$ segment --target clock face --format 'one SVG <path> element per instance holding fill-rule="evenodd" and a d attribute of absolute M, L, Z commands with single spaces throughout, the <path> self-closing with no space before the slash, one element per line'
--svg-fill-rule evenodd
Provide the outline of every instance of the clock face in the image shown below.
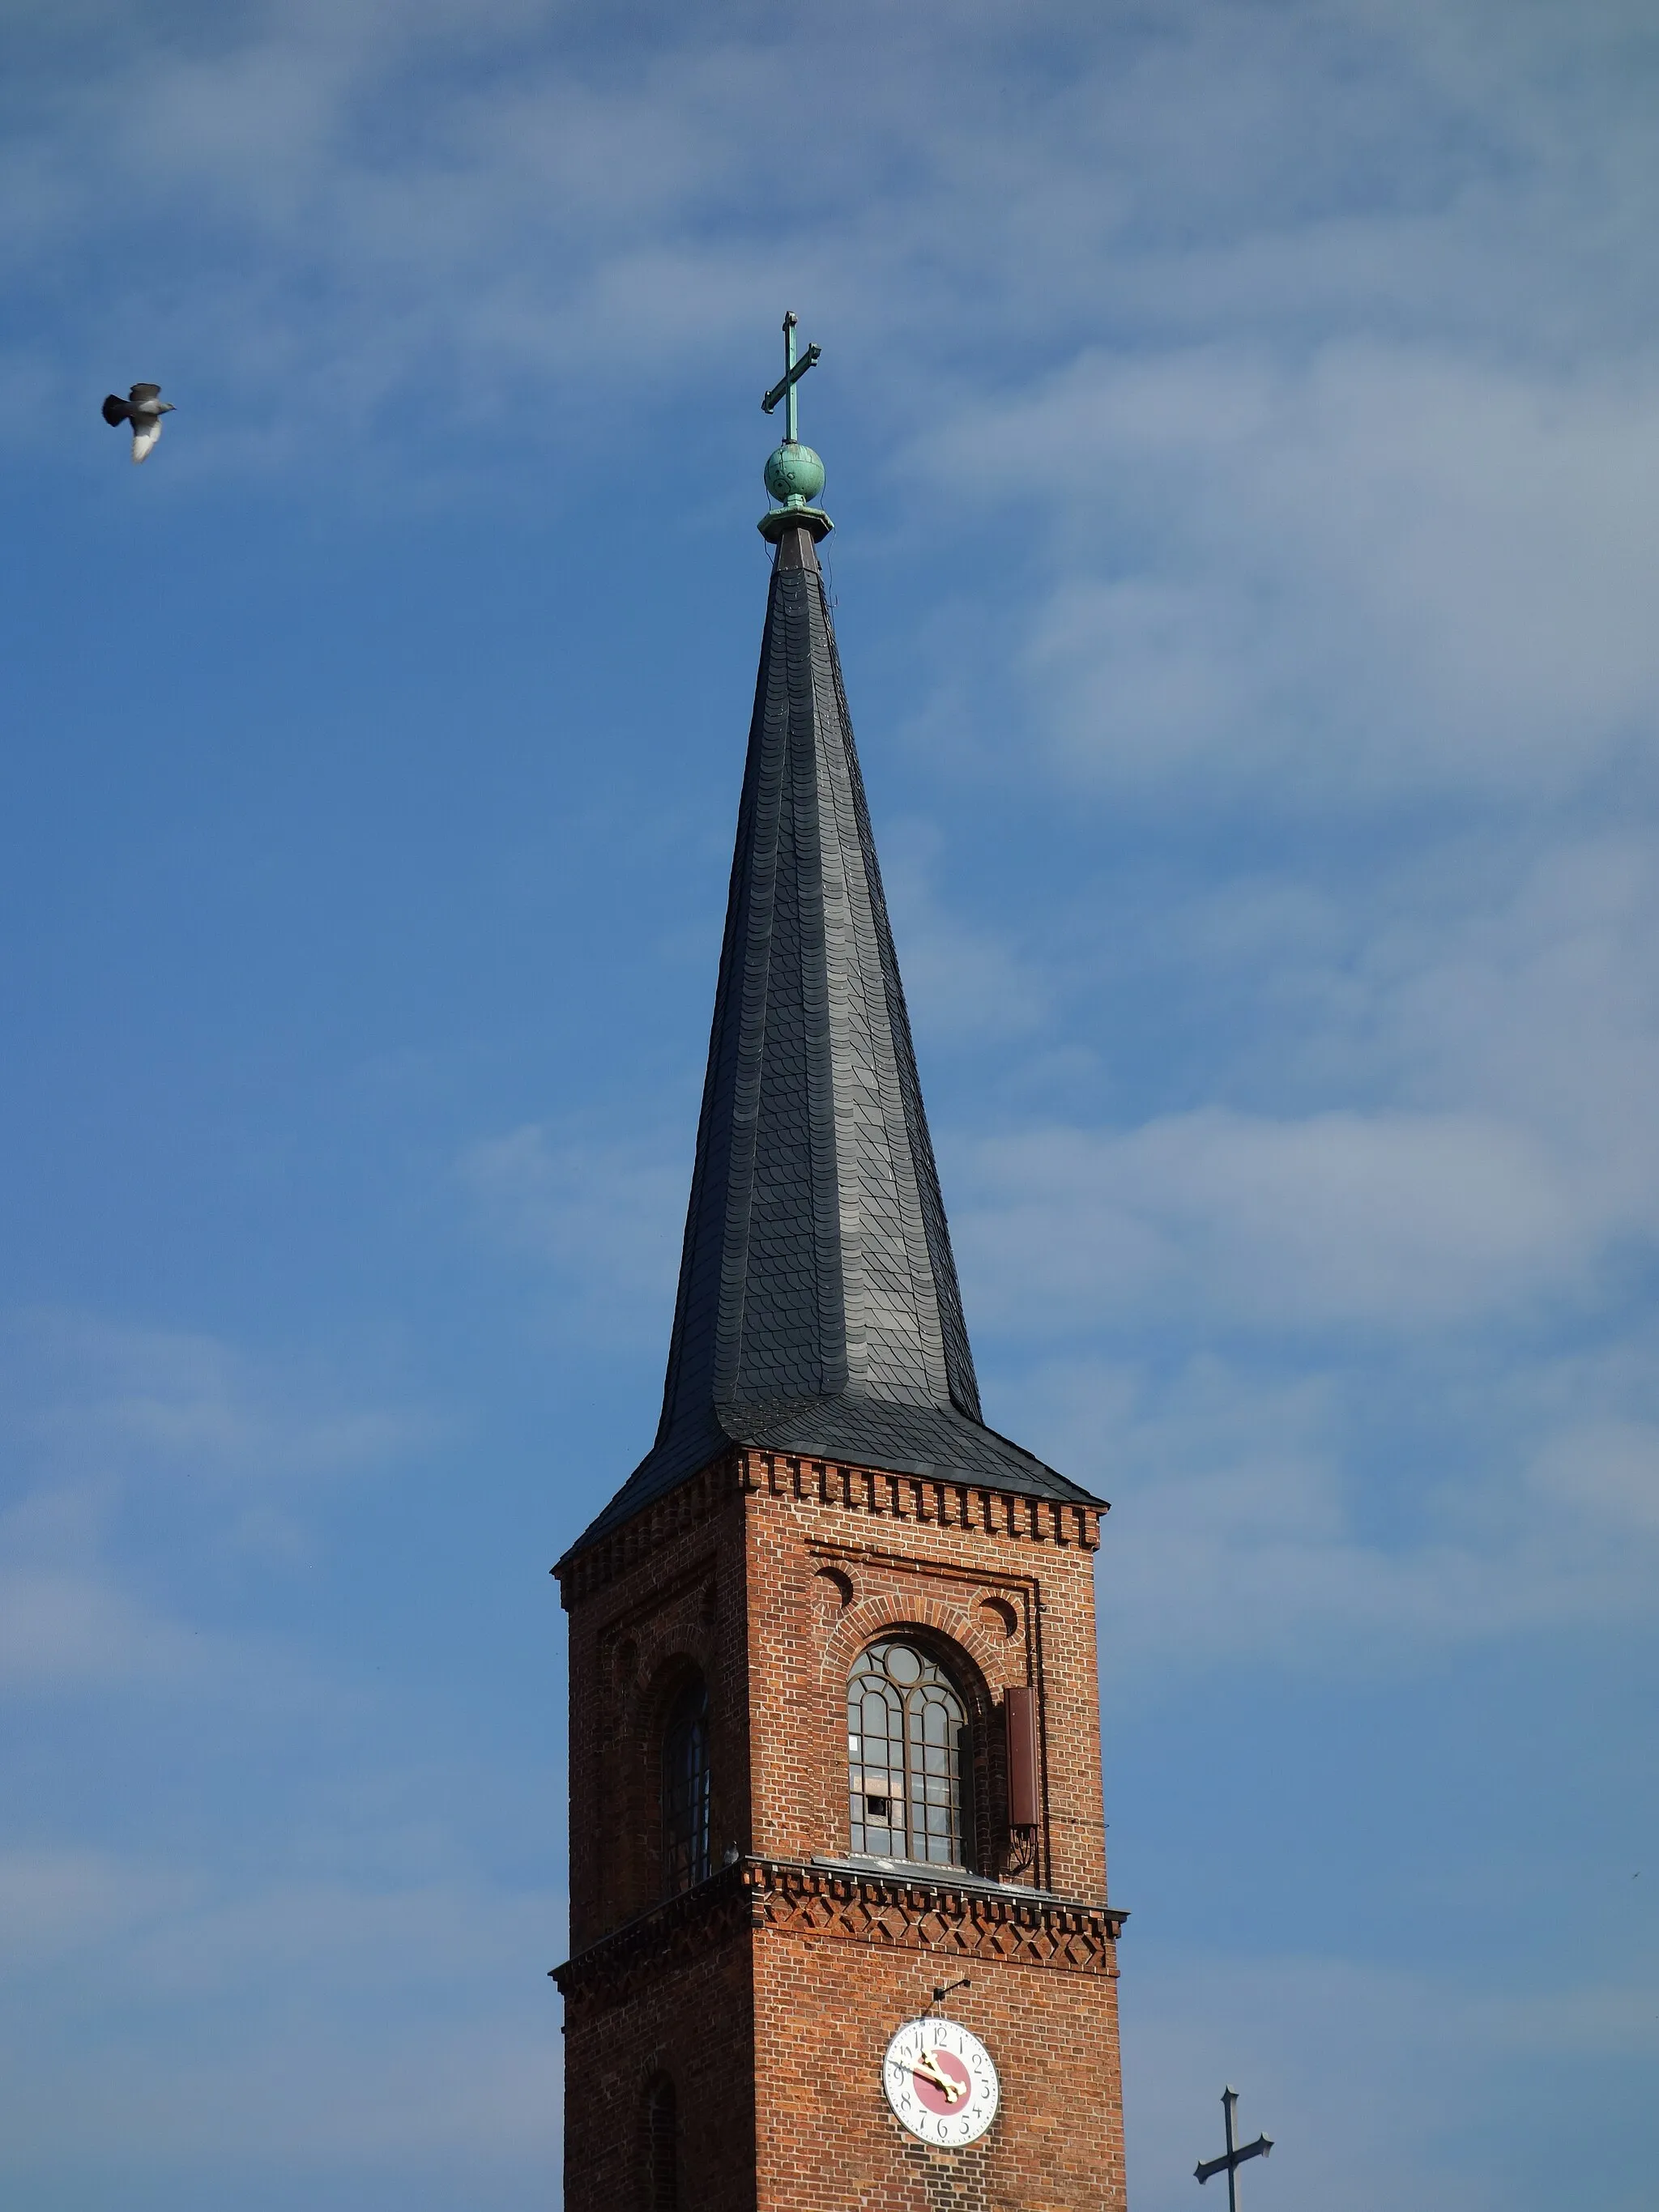
<path fill-rule="evenodd" d="M 989 2127 L 999 2108 L 1000 2087 L 995 2067 L 982 2043 L 958 2023 L 943 2018 L 924 2017 L 904 2023 L 891 2039 L 884 2060 L 883 2078 L 888 2101 L 901 2124 L 923 2141 L 953 2148 L 976 2140 Z"/>

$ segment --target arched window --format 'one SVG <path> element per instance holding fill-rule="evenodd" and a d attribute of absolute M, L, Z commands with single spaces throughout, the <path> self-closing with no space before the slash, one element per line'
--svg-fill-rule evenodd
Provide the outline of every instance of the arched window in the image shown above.
<path fill-rule="evenodd" d="M 964 1772 L 971 1772 L 965 1711 L 961 1698 L 942 1668 L 925 1652 L 908 1642 L 892 1638 L 868 1647 L 854 1667 L 848 1693 L 851 1842 L 853 1850 L 912 1861 L 960 1865 L 966 1863 L 963 1790 Z"/>
<path fill-rule="evenodd" d="M 673 2081 L 665 2075 L 659 2075 L 650 2084 L 647 2097 L 647 2212 L 678 2212 L 679 2203 L 678 2178 L 678 2139 L 677 2097 Z"/>
<path fill-rule="evenodd" d="M 662 1804 L 665 1892 L 672 1896 L 700 1882 L 709 1874 L 710 1786 L 707 1692 L 701 1678 L 694 1678 L 683 1688 L 669 1713 L 663 1741 Z"/>

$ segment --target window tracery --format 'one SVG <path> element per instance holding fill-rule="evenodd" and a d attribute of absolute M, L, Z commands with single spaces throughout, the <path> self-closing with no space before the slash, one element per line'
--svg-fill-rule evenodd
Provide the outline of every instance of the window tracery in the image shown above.
<path fill-rule="evenodd" d="M 848 1694 L 851 1849 L 880 1856 L 959 1866 L 966 1863 L 963 1796 L 964 1773 L 972 1773 L 966 1715 L 962 1698 L 941 1666 L 920 1648 L 902 1638 L 886 1638 L 866 1648 L 851 1672 Z"/>

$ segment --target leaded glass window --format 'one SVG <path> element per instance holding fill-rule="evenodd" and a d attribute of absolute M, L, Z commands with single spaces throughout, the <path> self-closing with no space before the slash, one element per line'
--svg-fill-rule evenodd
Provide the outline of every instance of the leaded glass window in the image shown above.
<path fill-rule="evenodd" d="M 904 1860 L 964 1865 L 963 1771 L 971 1771 L 965 1711 L 959 1695 L 941 1668 L 915 1644 L 897 1639 L 879 1642 L 866 1650 L 853 1669 L 848 1695 L 851 1846 L 854 1850 Z"/>
<path fill-rule="evenodd" d="M 681 1692 L 669 1714 L 664 1738 L 662 1790 L 665 1892 L 672 1896 L 702 1881 L 709 1873 L 710 1802 L 708 1699 L 704 1683 L 696 1678 Z"/>

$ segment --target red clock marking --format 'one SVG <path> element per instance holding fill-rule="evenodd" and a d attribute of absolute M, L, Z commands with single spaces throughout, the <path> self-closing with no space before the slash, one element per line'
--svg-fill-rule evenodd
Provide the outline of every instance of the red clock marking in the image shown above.
<path fill-rule="evenodd" d="M 974 2085 L 963 2062 L 950 2051 L 936 2049 L 930 2053 L 933 2066 L 957 2086 L 958 2094 L 953 2101 L 930 2075 L 919 2070 L 912 2071 L 912 2082 L 917 2096 L 927 2110 L 937 2114 L 960 2114 L 967 2111 Z"/>

